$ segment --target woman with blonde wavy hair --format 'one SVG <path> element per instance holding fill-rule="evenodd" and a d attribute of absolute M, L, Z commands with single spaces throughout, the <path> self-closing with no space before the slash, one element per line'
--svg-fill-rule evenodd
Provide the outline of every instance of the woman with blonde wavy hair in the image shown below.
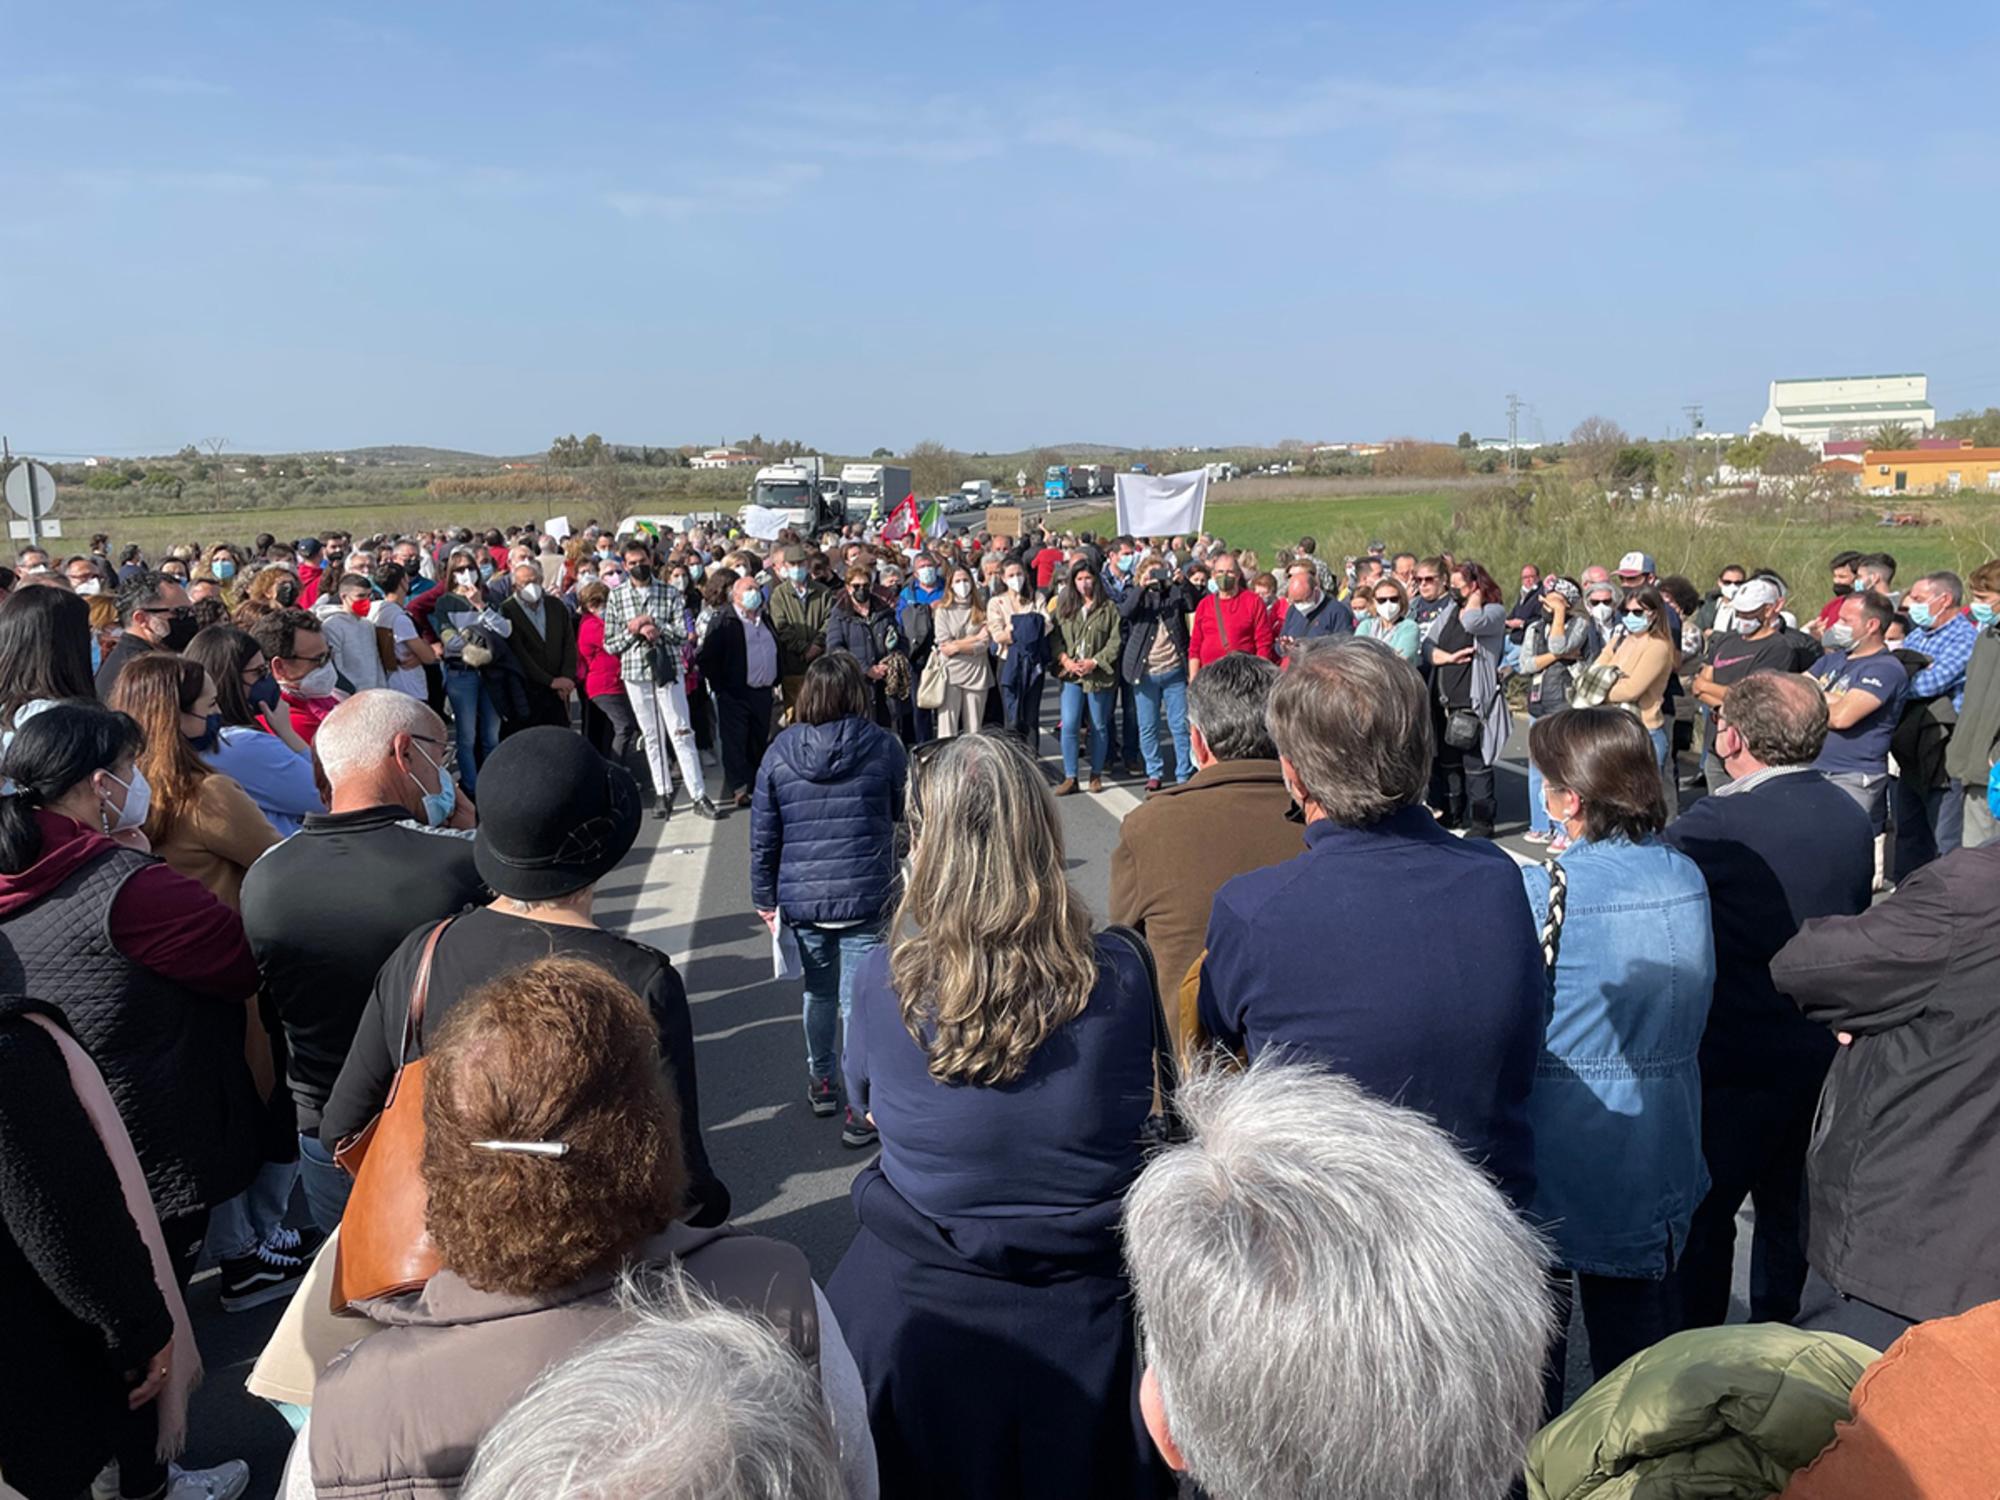
<path fill-rule="evenodd" d="M 868 955 L 856 976 L 844 1061 L 850 1102 L 879 1129 L 882 1152 L 852 1189 L 860 1229 L 827 1288 L 867 1386 L 883 1496 L 1134 1497 L 1172 1493 L 1155 1453 L 1134 1420 L 1137 1364 L 1117 1227 L 1123 1196 L 1139 1170 L 1153 1084 L 1154 992 L 1141 947 L 1092 931 L 1088 909 L 1064 879 L 1065 845 L 1051 792 L 1029 753 L 1011 737 L 967 735 L 923 746 L 912 758 L 908 798 L 912 864 L 887 946 Z"/>

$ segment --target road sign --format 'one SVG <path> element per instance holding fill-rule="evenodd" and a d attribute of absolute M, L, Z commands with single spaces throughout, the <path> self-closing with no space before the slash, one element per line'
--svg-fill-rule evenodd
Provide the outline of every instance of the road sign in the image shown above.
<path fill-rule="evenodd" d="M 30 518 L 40 515 L 45 516 L 54 509 L 56 498 L 56 484 L 51 471 L 45 466 L 32 460 L 22 460 L 8 473 L 5 483 L 5 498 L 9 506 L 17 515 Z"/>
<path fill-rule="evenodd" d="M 63 535 L 61 523 L 58 519 L 43 517 L 38 524 L 28 519 L 9 520 L 10 538 L 35 542 L 48 538 L 59 538 Z"/>

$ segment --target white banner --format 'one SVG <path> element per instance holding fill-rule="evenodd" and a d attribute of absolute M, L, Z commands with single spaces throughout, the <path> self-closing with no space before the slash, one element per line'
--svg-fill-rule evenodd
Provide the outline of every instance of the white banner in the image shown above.
<path fill-rule="evenodd" d="M 565 516 L 553 516 L 546 519 L 543 530 L 546 534 L 559 543 L 567 539 L 572 533 L 572 527 L 569 518 Z"/>
<path fill-rule="evenodd" d="M 774 509 L 753 505 L 747 505 L 741 510 L 739 523 L 745 535 L 757 540 L 775 540 L 780 532 L 788 523 L 783 513 Z"/>
<path fill-rule="evenodd" d="M 1160 536 L 1199 532 L 1202 528 L 1209 475 L 1204 469 L 1165 475 L 1122 473 L 1115 475 L 1116 515 L 1118 533 L 1137 537 Z"/>

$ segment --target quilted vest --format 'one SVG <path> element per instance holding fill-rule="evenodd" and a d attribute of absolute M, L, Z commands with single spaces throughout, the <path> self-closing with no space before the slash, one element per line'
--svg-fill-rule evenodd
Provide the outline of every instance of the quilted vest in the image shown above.
<path fill-rule="evenodd" d="M 244 1189 L 255 1174 L 261 1152 L 255 1091 L 243 1054 L 245 1017 L 243 1005 L 193 992 L 121 955 L 112 941 L 109 915 L 118 892 L 137 871 L 160 861 L 123 848 L 108 851 L 82 866 L 42 899 L 0 922 L 0 993 L 22 993 L 60 1009 L 102 1073 L 128 1130 L 157 1213 L 165 1221 L 215 1206 Z"/>
<path fill-rule="evenodd" d="M 308 1445 L 314 1491 L 323 1500 L 399 1500 L 456 1494 L 481 1438 L 539 1376 L 589 1343 L 614 1335 L 630 1325 L 613 1275 L 601 1271 L 557 1291 L 532 1296 L 479 1292 L 446 1269 L 423 1292 L 371 1303 L 355 1343 L 328 1362 L 315 1387 Z M 797 1247 L 723 1226 L 701 1229 L 677 1223 L 639 1248 L 632 1263 L 659 1268 L 673 1266 L 717 1301 L 767 1317 L 799 1358 L 818 1371 L 819 1317 L 809 1266 Z"/>

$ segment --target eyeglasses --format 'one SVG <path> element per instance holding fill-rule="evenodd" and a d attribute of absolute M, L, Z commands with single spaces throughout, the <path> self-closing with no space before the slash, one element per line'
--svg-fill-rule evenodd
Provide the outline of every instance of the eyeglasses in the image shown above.
<path fill-rule="evenodd" d="M 246 666 L 239 673 L 240 680 L 245 687 L 253 687 L 271 675 L 269 664 L 263 663 L 254 667 Z"/>
<path fill-rule="evenodd" d="M 328 662 L 332 656 L 329 649 L 316 655 L 297 655 L 285 657 L 279 659 L 287 662 L 303 664 L 310 668 L 315 668 Z"/>

